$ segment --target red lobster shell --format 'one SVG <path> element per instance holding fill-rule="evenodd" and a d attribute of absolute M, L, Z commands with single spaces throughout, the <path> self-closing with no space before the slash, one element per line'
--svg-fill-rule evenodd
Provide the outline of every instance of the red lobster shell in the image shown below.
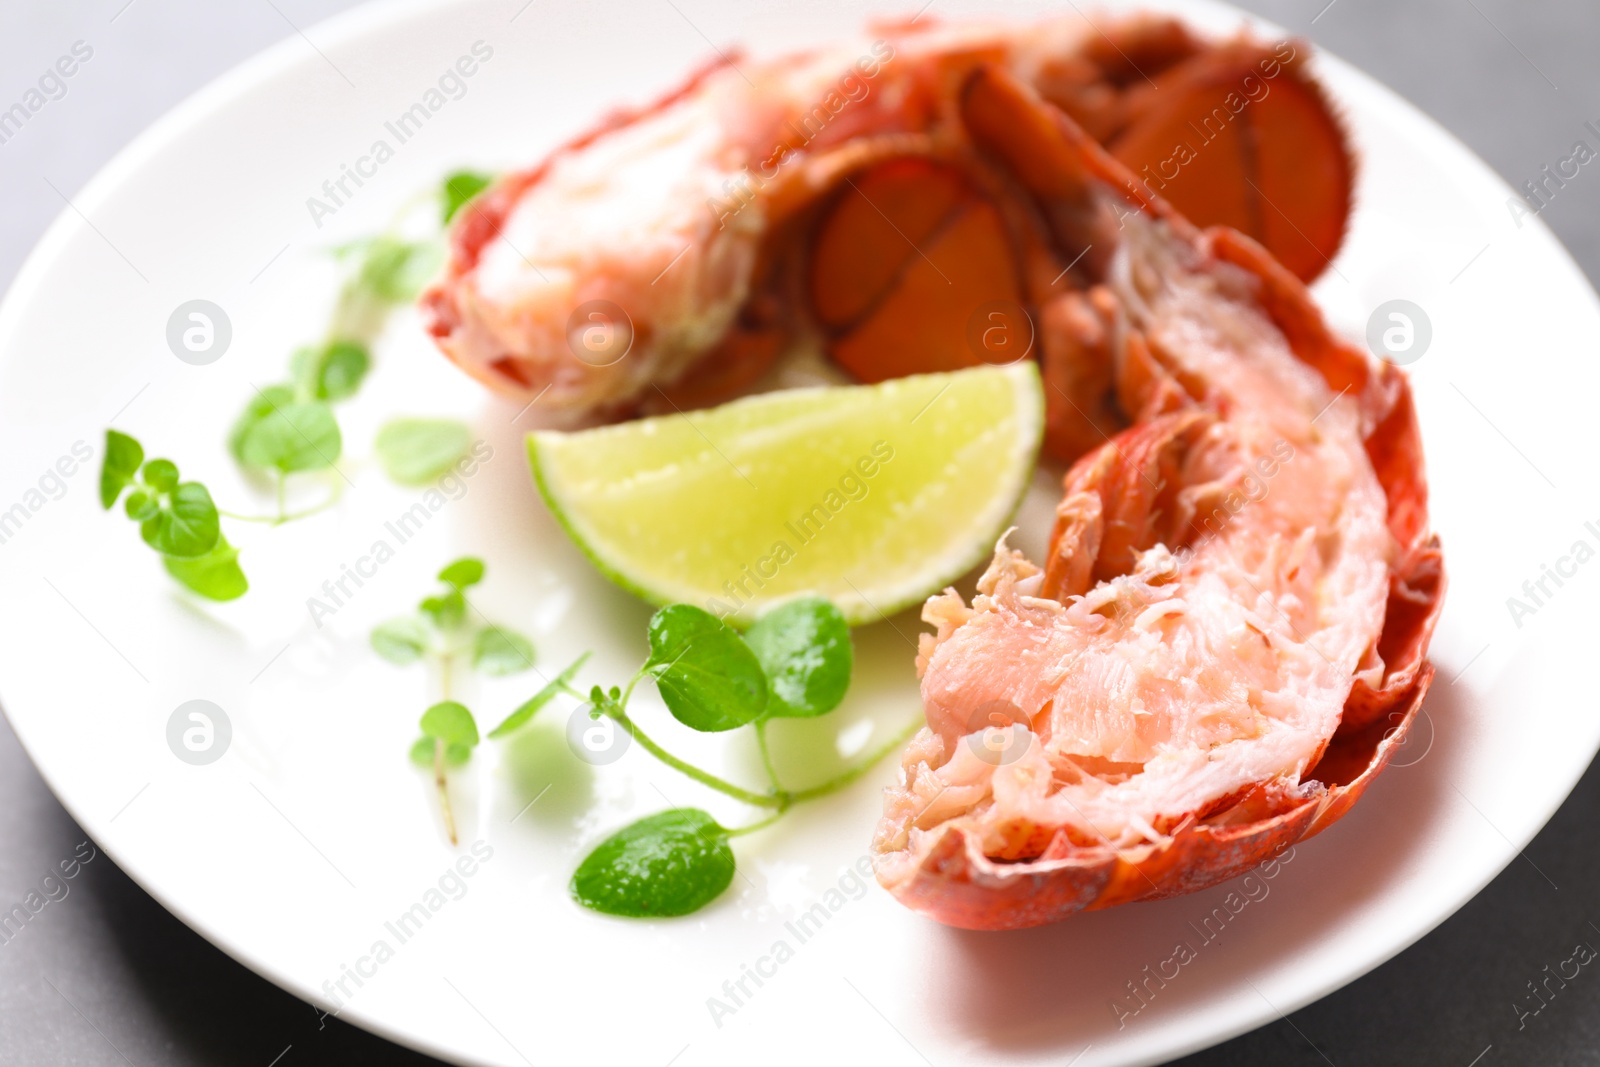
<path fill-rule="evenodd" d="M 1243 874 L 1341 818 L 1404 742 L 1435 674 L 1425 655 L 1442 606 L 1446 582 L 1438 539 L 1429 533 L 1421 443 L 1411 392 L 1404 373 L 1348 345 L 1332 334 L 1303 283 L 1251 240 L 1224 228 L 1198 234 L 1064 117 L 1056 114 L 1049 147 L 1103 184 L 1122 192 L 1131 207 L 1147 211 L 1188 236 L 1203 262 L 1227 263 L 1255 277 L 1257 302 L 1298 359 L 1318 373 L 1332 391 L 1358 399 L 1365 452 L 1384 495 L 1393 547 L 1384 620 L 1373 649 L 1384 669 L 1355 679 L 1336 731 L 1293 790 L 1262 783 L 1181 818 L 1157 840 L 1124 848 L 1075 840 L 1062 828 L 1023 859 L 987 856 L 976 835 L 957 825 L 940 825 L 911 834 L 924 809 L 912 787 L 948 754 L 936 736 L 920 734 L 906 754 L 904 782 L 886 791 L 885 814 L 873 842 L 879 880 L 909 907 L 943 923 L 970 929 L 1013 929 L 1059 921 L 1072 913 L 1193 892 Z M 1097 491 L 1107 516 L 1130 511 L 1122 493 L 1151 453 L 1141 435 L 1172 430 L 1169 404 L 1078 461 L 1066 477 L 1069 489 Z M 1068 561 L 1088 575 L 1097 559 Z"/>

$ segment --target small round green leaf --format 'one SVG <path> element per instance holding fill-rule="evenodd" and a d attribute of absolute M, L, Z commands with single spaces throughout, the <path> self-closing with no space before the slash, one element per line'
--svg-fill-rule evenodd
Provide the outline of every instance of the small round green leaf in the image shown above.
<path fill-rule="evenodd" d="M 260 422 L 280 407 L 292 403 L 295 399 L 295 390 L 287 385 L 271 385 L 256 392 L 230 429 L 227 443 L 230 454 L 241 464 L 245 463 L 243 445 L 251 430 Z"/>
<path fill-rule="evenodd" d="M 451 221 L 458 211 L 487 187 L 493 179 L 490 175 L 469 171 L 458 171 L 448 176 L 443 184 L 442 221 L 447 224 Z"/>
<path fill-rule="evenodd" d="M 443 249 L 435 242 L 409 242 L 387 236 L 380 236 L 360 245 L 361 259 L 353 284 L 380 301 L 391 304 L 408 302 L 420 292 L 439 265 Z"/>
<path fill-rule="evenodd" d="M 413 745 L 408 754 L 411 762 L 421 767 L 433 768 L 436 740 L 429 737 L 420 737 Z M 458 767 L 470 761 L 472 751 L 470 747 L 457 744 L 448 744 L 445 751 L 445 762 L 448 767 Z"/>
<path fill-rule="evenodd" d="M 771 690 L 765 713 L 767 717 L 816 717 L 836 709 L 848 690 L 853 666 L 853 652 L 849 628 L 841 612 L 831 601 L 818 597 L 810 597 L 786 602 L 759 618 L 744 636 L 762 664 Z"/>
<path fill-rule="evenodd" d="M 125 488 L 131 484 L 144 459 L 144 452 L 139 442 L 133 437 L 108 428 L 100 479 L 100 497 L 103 508 L 109 511 Z"/>
<path fill-rule="evenodd" d="M 479 743 L 479 735 L 475 722 L 469 710 L 463 705 L 454 701 L 443 701 L 432 706 L 424 713 L 420 721 L 421 730 L 425 736 L 471 748 Z"/>
<path fill-rule="evenodd" d="M 642 670 L 654 676 L 663 699 L 673 716 L 689 727 L 706 733 L 737 728 L 759 719 L 768 701 L 768 688 L 765 673 L 754 652 L 732 628 L 702 609 L 684 603 L 661 608 L 650 620 L 648 634 L 651 652 Z"/>
<path fill-rule="evenodd" d="M 341 434 L 331 408 L 325 402 L 313 400 L 283 404 L 262 416 L 244 432 L 239 448 L 240 459 L 247 466 L 265 469 L 276 469 L 284 473 L 328 468 L 338 460 L 342 447 Z"/>
<path fill-rule="evenodd" d="M 370 368 L 371 361 L 367 346 L 353 340 L 335 340 L 319 346 L 298 349 L 291 360 L 291 372 L 299 392 L 304 397 L 333 401 L 346 399 L 356 393 Z"/>
<path fill-rule="evenodd" d="M 730 884 L 735 871 L 735 860 L 726 831 L 705 811 L 681 807 L 662 812 L 629 825 L 599 844 L 574 872 L 569 888 L 574 899 L 585 907 L 608 914 L 642 918 L 681 916 L 695 912 L 719 896 Z"/>
<path fill-rule="evenodd" d="M 172 461 L 165 459 L 152 459 L 143 466 L 142 477 L 146 484 L 158 492 L 168 492 L 178 484 L 179 470 Z"/>
<path fill-rule="evenodd" d="M 454 561 L 443 568 L 438 575 L 439 580 L 459 590 L 463 590 L 482 581 L 485 573 L 485 565 L 481 560 L 473 557 L 464 557 Z"/>
<path fill-rule="evenodd" d="M 237 599 L 248 591 L 249 583 L 238 562 L 239 550 L 228 543 L 225 537 L 219 534 L 216 545 L 206 554 L 192 558 L 179 558 L 169 555 L 163 557 L 164 567 L 172 577 L 194 592 L 211 600 L 222 602 Z"/>
<path fill-rule="evenodd" d="M 531 669 L 534 664 L 534 648 L 528 638 L 510 629 L 497 625 L 490 625 L 479 631 L 474 640 L 472 652 L 472 663 L 475 669 L 492 676 L 504 676 Z"/>
<path fill-rule="evenodd" d="M 220 537 L 220 518 L 208 491 L 201 483 L 190 482 L 177 485 L 172 491 L 169 502 L 141 524 L 141 535 L 147 544 L 165 555 L 185 559 L 190 559 L 206 555 L 217 545 Z"/>
<path fill-rule="evenodd" d="M 401 665 L 413 663 L 426 654 L 430 643 L 428 630 L 420 619 L 409 617 L 387 621 L 374 629 L 370 636 L 370 643 L 375 652 L 390 662 Z"/>
<path fill-rule="evenodd" d="M 472 445 L 471 429 L 457 420 L 420 418 L 401 418 L 390 421 L 380 429 L 375 442 L 377 454 L 391 480 L 403 485 L 421 485 L 434 481 L 446 473 L 469 452 Z"/>
<path fill-rule="evenodd" d="M 159 508 L 157 500 L 144 490 L 136 490 L 128 495 L 125 502 L 125 512 L 129 519 L 141 522 L 155 515 Z"/>
<path fill-rule="evenodd" d="M 466 608 L 465 599 L 459 589 L 453 588 L 448 592 L 439 596 L 430 596 L 420 602 L 419 608 L 440 630 L 450 630 L 460 625 L 464 619 Z"/>

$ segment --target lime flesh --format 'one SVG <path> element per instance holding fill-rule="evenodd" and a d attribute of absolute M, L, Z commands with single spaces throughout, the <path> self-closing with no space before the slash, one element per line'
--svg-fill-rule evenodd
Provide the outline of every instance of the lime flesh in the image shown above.
<path fill-rule="evenodd" d="M 1038 372 L 1031 362 L 896 379 L 876 385 L 797 389 L 752 396 L 713 409 L 656 417 L 571 433 L 548 431 L 529 435 L 529 457 L 540 492 L 568 534 L 608 578 L 654 604 L 690 602 L 743 627 L 780 601 L 811 593 L 832 599 L 853 624 L 874 621 L 925 599 L 985 559 L 1028 486 L 1041 439 L 1044 404 Z"/>

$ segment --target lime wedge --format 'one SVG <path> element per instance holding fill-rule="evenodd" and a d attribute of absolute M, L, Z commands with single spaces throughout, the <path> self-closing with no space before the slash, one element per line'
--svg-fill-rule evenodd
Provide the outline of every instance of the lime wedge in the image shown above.
<path fill-rule="evenodd" d="M 529 436 L 530 459 L 539 490 L 569 535 L 608 578 L 653 603 L 691 602 L 742 627 L 782 600 L 809 593 L 830 597 L 852 623 L 870 622 L 925 599 L 985 559 L 1028 486 L 1041 439 L 1044 406 L 1039 374 L 1032 363 L 895 379 L 877 385 L 796 389 L 747 397 L 719 407 L 576 432 L 537 432 Z"/>

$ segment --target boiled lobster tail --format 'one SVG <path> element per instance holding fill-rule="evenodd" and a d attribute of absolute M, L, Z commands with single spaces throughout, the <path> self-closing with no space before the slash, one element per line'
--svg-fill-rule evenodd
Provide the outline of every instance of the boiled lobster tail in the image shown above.
<path fill-rule="evenodd" d="M 1095 338 L 1110 354 L 1117 405 L 1134 424 L 1084 455 L 1069 470 L 1048 559 L 1041 569 L 1001 546 L 970 607 L 952 592 L 930 601 L 924 617 L 937 628 L 919 658 L 930 725 L 907 749 L 901 783 L 889 789 L 874 843 L 879 880 L 909 907 L 950 926 L 1006 930 L 1053 922 L 1082 911 L 1196 891 L 1248 872 L 1341 818 L 1406 740 L 1435 674 L 1426 656 L 1447 583 L 1438 539 L 1429 532 L 1423 455 L 1410 387 L 1403 372 L 1345 343 L 1332 333 L 1299 278 L 1253 240 L 1226 227 L 1197 231 L 1064 116 L 999 71 L 976 73 L 967 94 L 993 122 L 1014 111 L 1000 138 L 974 133 L 995 154 L 1040 170 L 1021 179 L 1066 225 L 1077 243 L 1093 238 L 1115 248 L 1092 292 L 1098 307 Z M 1271 396 L 1249 391 L 1270 346 L 1315 373 L 1316 387 L 1265 416 L 1274 433 L 1286 426 L 1298 445 L 1346 432 L 1348 466 L 1381 490 L 1369 565 L 1327 563 L 1328 595 L 1351 574 L 1362 574 L 1375 608 L 1351 655 L 1329 664 L 1331 691 L 1346 694 L 1308 758 L 1150 818 L 1111 825 L 1103 813 L 1066 812 L 1052 801 L 1075 775 L 1108 791 L 1125 787 L 1165 757 L 1159 743 L 1137 760 L 1084 755 L 1112 712 L 1093 706 L 1096 692 L 1109 701 L 1125 679 L 1114 671 L 1075 687 L 1072 671 L 1104 671 L 1103 661 L 1067 658 L 1039 632 L 1072 626 L 1096 635 L 1133 617 L 1161 634 L 1157 591 L 1188 581 L 1200 546 L 1237 536 L 1223 557 L 1279 570 L 1294 532 L 1261 525 L 1276 541 L 1256 545 L 1227 527 L 1234 499 L 1193 473 L 1256 423 Z M 953 693 L 984 685 L 994 725 L 1021 731 L 1029 758 L 991 772 L 973 761 L 982 722 L 961 720 Z M 1067 677 L 1042 685 L 972 669 L 960 659 L 1003 638 L 1009 624 L 1016 653 Z M 1296 458 L 1267 489 L 1288 502 L 1245 502 L 1245 509 L 1289 508 L 1307 490 Z M 1140 305 L 1170 290 L 1179 292 L 1181 329 Z M 1160 603 L 1175 613 L 1194 611 L 1204 575 L 1187 592 Z M 1251 320 L 1264 324 L 1231 351 L 1225 341 Z M 1073 719 L 1055 704 L 1086 695 L 1090 706 Z M 1260 638 L 1269 651 L 1295 643 L 1284 631 Z M 1297 616 L 1301 624 L 1328 616 L 1326 605 Z M 1261 591 L 1248 580 L 1235 593 L 1252 602 Z M 1308 407 L 1325 397 L 1337 420 Z M 1145 590 L 1129 599 L 1112 591 L 1122 585 Z M 1225 688 L 1234 681 L 1214 673 L 1205 684 Z M 1192 340 L 1214 324 L 1219 336 Z"/>

